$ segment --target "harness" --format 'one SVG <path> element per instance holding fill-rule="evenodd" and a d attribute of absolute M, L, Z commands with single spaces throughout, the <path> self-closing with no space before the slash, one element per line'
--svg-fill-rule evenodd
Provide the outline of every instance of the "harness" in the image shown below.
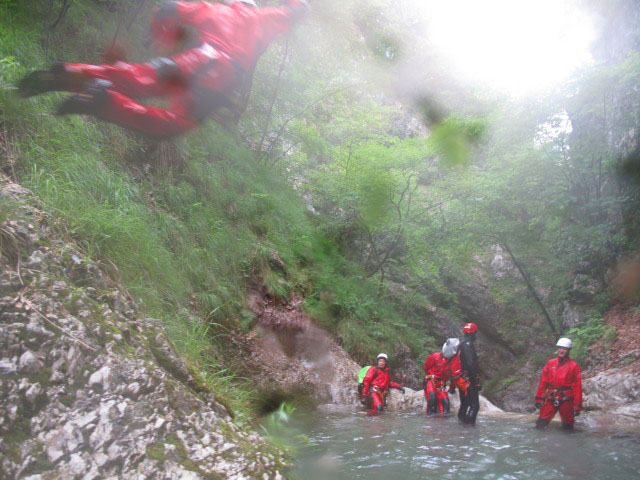
<path fill-rule="evenodd" d="M 436 391 L 442 391 L 446 390 L 446 380 L 440 379 L 431 374 L 426 374 L 425 377 L 423 384 L 423 389 L 426 389 L 427 384 L 430 380 L 434 383 L 434 387 Z"/>
<path fill-rule="evenodd" d="M 572 390 L 573 387 L 565 386 L 563 387 L 547 387 L 544 394 L 545 401 L 551 402 L 554 408 L 558 408 L 561 404 L 567 401 L 573 401 L 573 397 L 565 395 L 566 390 Z"/>
<path fill-rule="evenodd" d="M 388 390 L 382 390 L 379 386 L 375 385 L 374 385 L 372 386 L 371 387 L 371 391 L 369 395 L 370 396 L 374 393 L 375 393 L 381 396 L 382 401 L 383 405 L 386 405 L 386 399 L 388 392 Z"/>

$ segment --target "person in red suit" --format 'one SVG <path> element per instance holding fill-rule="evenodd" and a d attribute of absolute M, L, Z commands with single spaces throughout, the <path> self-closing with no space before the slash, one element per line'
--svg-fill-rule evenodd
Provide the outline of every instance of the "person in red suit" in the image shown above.
<path fill-rule="evenodd" d="M 402 385 L 390 381 L 390 375 L 387 366 L 387 355 L 381 352 L 376 359 L 376 366 L 370 367 L 365 376 L 363 382 L 362 396 L 367 398 L 370 409 L 367 415 L 375 415 L 383 411 L 386 400 L 386 396 L 390 388 L 396 388 L 404 394 L 405 390 Z"/>
<path fill-rule="evenodd" d="M 424 365 L 425 379 L 424 383 L 425 397 L 427 401 L 426 414 L 432 415 L 438 412 L 442 415 L 450 413 L 450 404 L 446 384 L 449 380 L 451 382 L 450 391 L 455 391 L 455 385 L 458 384 L 462 390 L 467 388 L 464 382 L 460 383 L 459 380 L 462 372 L 458 350 L 460 343 L 459 338 L 450 338 L 444 344 L 441 352 L 437 352 L 427 357 Z"/>
<path fill-rule="evenodd" d="M 545 428 L 558 411 L 559 412 L 563 428 L 570 430 L 574 427 L 575 417 L 579 415 L 582 408 L 582 394 L 581 371 L 580 366 L 573 360 L 569 356 L 573 341 L 567 338 L 560 338 L 557 343 L 557 357 L 549 360 L 543 369 L 535 400 L 535 406 L 540 409 L 539 417 L 536 422 L 536 428 Z"/>
<path fill-rule="evenodd" d="M 114 64 L 92 65 L 73 63 L 56 64 L 49 69 L 31 72 L 18 83 L 18 91 L 21 96 L 28 97 L 51 91 L 67 91 L 76 93 L 59 106 L 57 115 L 86 114 L 124 126 L 150 136 L 163 138 L 180 134 L 198 126 L 211 114 L 224 107 L 233 110 L 239 108 L 233 99 L 249 86 L 256 63 L 271 42 L 280 35 L 290 32 L 293 26 L 307 11 L 306 0 L 284 0 L 281 6 L 258 8 L 253 0 L 243 0 L 224 3 L 204 1 L 170 1 L 155 9 L 151 19 L 153 45 L 166 52 L 173 51 L 186 36 L 187 28 L 196 31 L 197 44 L 170 57 L 158 57 L 146 63 L 136 64 L 119 61 Z M 144 105 L 137 100 L 152 97 L 167 97 L 171 100 L 168 109 Z"/>

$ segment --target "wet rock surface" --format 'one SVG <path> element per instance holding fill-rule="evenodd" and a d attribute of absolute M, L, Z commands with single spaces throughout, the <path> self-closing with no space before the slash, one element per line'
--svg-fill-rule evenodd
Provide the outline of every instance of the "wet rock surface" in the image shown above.
<path fill-rule="evenodd" d="M 355 393 L 357 385 L 357 375 L 360 368 L 346 353 L 327 332 L 312 323 L 310 319 L 300 309 L 301 299 L 294 298 L 290 303 L 279 305 L 264 295 L 256 293 L 250 299 L 250 306 L 258 317 L 258 322 L 247 337 L 245 364 L 250 365 L 248 373 L 266 394 L 280 394 L 284 397 L 307 397 L 318 403 L 356 404 L 357 400 Z"/>
<path fill-rule="evenodd" d="M 585 380 L 583 384 L 585 392 L 583 403 L 586 409 L 606 414 L 620 416 L 619 420 L 623 423 L 631 422 L 640 425 L 640 377 L 622 369 L 610 369 Z"/>
<path fill-rule="evenodd" d="M 387 405 L 389 409 L 404 411 L 426 411 L 426 403 L 424 391 L 405 388 L 405 394 L 392 389 L 388 398 Z M 479 415 L 493 414 L 503 411 L 484 397 L 480 395 L 480 406 Z M 460 406 L 459 395 L 457 392 L 449 395 L 451 412 L 455 414 Z"/>
<path fill-rule="evenodd" d="M 142 316 L 129 296 L 71 245 L 46 237 L 36 221 L 42 212 L 21 207 L 16 218 L 6 220 L 3 225 L 4 244 L 12 247 L 2 251 L 2 268 L 0 272 L 0 473 L 2 479 L 115 479 L 280 478 L 284 462 L 282 454 L 258 435 L 236 426 L 227 410 L 180 359 L 167 337 L 160 321 Z M 27 194 L 12 184 L 6 184 L 0 194 L 15 197 Z"/>

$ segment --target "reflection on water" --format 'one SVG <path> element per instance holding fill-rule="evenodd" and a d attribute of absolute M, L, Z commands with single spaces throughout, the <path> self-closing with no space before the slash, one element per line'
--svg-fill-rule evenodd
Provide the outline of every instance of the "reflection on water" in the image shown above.
<path fill-rule="evenodd" d="M 387 412 L 381 417 L 366 417 L 363 412 L 326 412 L 318 411 L 297 420 L 297 427 L 310 437 L 314 445 L 301 449 L 293 477 L 311 480 L 344 479 L 390 480 L 434 478 L 447 479 L 580 479 L 638 479 L 640 470 L 640 436 L 635 434 L 611 435 L 585 431 L 566 433 L 553 424 L 544 432 L 533 429 L 533 419 L 502 417 L 479 417 L 476 428 L 463 427 L 455 417 L 443 418 L 427 417 L 419 413 L 401 413 Z"/>

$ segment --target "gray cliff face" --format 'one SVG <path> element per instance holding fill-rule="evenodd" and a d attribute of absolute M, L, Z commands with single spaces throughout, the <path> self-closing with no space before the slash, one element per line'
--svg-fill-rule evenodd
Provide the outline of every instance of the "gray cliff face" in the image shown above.
<path fill-rule="evenodd" d="M 43 213 L 21 206 L 20 218 L 10 218 L 2 223 L 2 268 L 0 276 L 0 469 L 2 478 L 57 479 L 112 479 L 282 478 L 279 470 L 285 465 L 282 454 L 258 435 L 237 427 L 226 409 L 176 354 L 159 321 L 142 316 L 124 291 L 100 273 L 99 269 L 71 245 L 46 238 L 34 221 Z M 5 197 L 26 193 L 14 185 L 4 185 L 2 193 Z"/>
<path fill-rule="evenodd" d="M 635 0 L 621 0 L 614 2 L 610 2 L 606 1 L 592 1 L 592 9 L 595 15 L 600 41 L 594 44 L 592 53 L 598 61 L 615 62 L 622 60 L 633 50 L 640 50 L 640 11 Z"/>

